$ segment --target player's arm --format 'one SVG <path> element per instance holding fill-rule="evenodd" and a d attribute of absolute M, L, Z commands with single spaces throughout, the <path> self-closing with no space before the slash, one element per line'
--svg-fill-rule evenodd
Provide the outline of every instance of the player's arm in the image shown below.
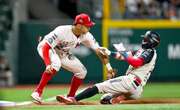
<path fill-rule="evenodd" d="M 101 60 L 103 64 L 107 64 L 109 61 L 109 60 L 108 56 L 102 56 L 99 44 L 98 43 L 94 38 L 91 33 L 88 32 L 87 34 L 83 36 L 83 39 L 81 39 L 81 43 L 87 47 L 92 49 L 100 59 Z"/>
<path fill-rule="evenodd" d="M 111 52 L 110 56 L 114 57 L 115 59 L 127 61 L 128 63 L 134 67 L 136 67 L 136 68 L 143 65 L 144 63 L 144 58 L 142 57 L 134 57 L 132 52 L 130 51 L 120 51 L 118 52 Z"/>
<path fill-rule="evenodd" d="M 127 61 L 128 63 L 134 67 L 138 67 L 142 65 L 143 65 L 144 59 L 140 57 L 135 57 L 133 56 L 131 51 L 120 51 L 118 52 L 112 52 L 111 51 L 110 56 L 115 58 L 115 59 Z"/>
<path fill-rule="evenodd" d="M 150 62 L 154 54 L 154 51 L 145 51 L 138 57 L 131 55 L 133 54 L 129 54 L 126 52 L 119 52 L 124 58 L 125 62 L 126 61 L 131 65 L 136 68 L 141 66 L 145 64 Z"/>
<path fill-rule="evenodd" d="M 45 43 L 42 48 L 42 53 L 44 62 L 46 66 L 51 64 L 49 53 L 49 51 L 51 48 L 49 44 L 47 43 Z"/>
<path fill-rule="evenodd" d="M 125 52 L 121 52 L 121 54 L 124 58 L 125 61 L 129 63 L 127 64 L 129 64 L 136 68 L 143 65 L 144 63 L 144 59 L 141 57 L 136 57 L 132 55 L 129 55 Z"/>
<path fill-rule="evenodd" d="M 103 47 L 100 47 L 95 50 L 97 55 L 105 66 L 107 70 L 107 77 L 106 75 L 107 79 L 109 79 L 114 78 L 117 72 L 117 70 L 112 68 L 112 67 L 109 61 L 109 53 L 110 55 L 109 51 L 110 52 L 107 48 Z"/>
<path fill-rule="evenodd" d="M 109 75 L 108 73 L 109 77 L 108 75 L 109 78 L 107 79 L 112 78 L 114 77 L 116 73 L 113 68 L 112 68 L 110 63 L 109 62 L 109 56 L 105 54 L 103 54 L 101 48 L 94 38 L 91 34 L 92 33 L 87 33 L 86 36 L 84 36 L 81 42 L 81 43 L 87 47 L 91 48 L 93 51 L 94 49 L 94 51 L 101 61 L 106 67 L 108 71 Z"/>
<path fill-rule="evenodd" d="M 114 78 L 117 73 L 117 70 L 112 68 L 110 63 L 109 60 L 109 56 L 111 53 L 107 48 L 103 47 L 99 47 L 98 50 L 97 55 L 99 56 L 106 68 L 108 73 L 107 75 L 107 79 L 109 79 Z"/>
<path fill-rule="evenodd" d="M 49 52 L 54 46 L 55 48 L 56 43 L 54 39 L 51 37 L 46 37 L 45 40 L 45 42 L 42 48 L 42 54 L 44 62 L 46 66 L 46 72 L 51 73 L 53 69 L 53 67 L 52 67 L 49 53 L 51 52 Z"/>
<path fill-rule="evenodd" d="M 51 47 L 47 42 L 43 45 L 42 50 L 42 52 L 43 60 L 46 66 L 46 71 L 45 69 L 46 72 L 51 74 L 53 70 L 53 66 L 52 68 L 50 58 L 49 52 L 51 48 Z"/>
<path fill-rule="evenodd" d="M 118 60 L 124 60 L 124 57 L 119 53 L 121 52 L 117 52 L 111 51 L 110 56 Z"/>
<path fill-rule="evenodd" d="M 107 64 L 109 63 L 109 56 L 103 53 L 102 52 L 101 48 L 97 48 L 96 50 L 95 48 L 95 52 L 102 62 L 102 63 L 106 65 Z"/>

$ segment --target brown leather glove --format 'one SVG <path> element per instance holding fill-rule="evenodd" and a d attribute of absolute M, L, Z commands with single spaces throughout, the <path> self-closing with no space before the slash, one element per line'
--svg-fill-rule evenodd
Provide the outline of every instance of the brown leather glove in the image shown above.
<path fill-rule="evenodd" d="M 106 58 L 108 57 L 107 50 L 109 49 L 103 48 L 98 48 L 98 54 L 103 57 Z"/>
<path fill-rule="evenodd" d="M 103 64 L 105 64 L 109 62 L 109 58 L 108 54 L 105 53 L 105 50 L 101 49 L 98 49 L 97 48 L 96 53 L 101 60 Z"/>
<path fill-rule="evenodd" d="M 111 79 L 115 77 L 117 73 L 117 69 L 112 69 L 108 71 L 107 75 L 107 79 Z"/>

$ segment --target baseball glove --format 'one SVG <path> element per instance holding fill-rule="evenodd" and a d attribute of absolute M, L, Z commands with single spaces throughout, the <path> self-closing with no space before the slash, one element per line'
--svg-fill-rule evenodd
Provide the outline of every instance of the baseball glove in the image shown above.
<path fill-rule="evenodd" d="M 98 56 L 101 60 L 103 63 L 103 64 L 107 64 L 109 61 L 109 57 L 107 53 L 106 54 L 105 49 L 99 48 L 98 49 L 96 52 Z"/>
<path fill-rule="evenodd" d="M 117 73 L 117 69 L 112 69 L 108 71 L 107 75 L 107 79 L 111 79 L 115 77 Z"/>
<path fill-rule="evenodd" d="M 104 58 L 108 58 L 108 57 L 110 53 L 110 52 L 107 48 L 103 47 L 99 47 L 101 48 L 98 48 L 99 52 L 99 55 L 103 57 Z"/>

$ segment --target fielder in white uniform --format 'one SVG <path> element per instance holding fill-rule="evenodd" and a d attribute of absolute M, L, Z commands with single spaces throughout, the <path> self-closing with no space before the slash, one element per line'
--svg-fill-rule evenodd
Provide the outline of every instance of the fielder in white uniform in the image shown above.
<path fill-rule="evenodd" d="M 72 79 L 70 90 L 67 96 L 68 97 L 74 97 L 75 94 L 78 88 L 81 84 L 87 73 L 87 71 L 83 64 L 79 61 L 79 59 L 72 55 L 70 51 L 71 49 L 75 48 L 81 43 L 95 51 L 98 56 L 99 50 L 99 45 L 96 41 L 93 36 L 89 31 L 90 27 L 91 27 L 95 24 L 90 20 L 90 17 L 86 14 L 83 13 L 76 16 L 75 20 L 73 25 L 67 25 L 59 26 L 56 28 L 51 32 L 45 36 L 44 36 L 43 40 L 39 42 L 37 49 L 39 54 L 43 60 L 46 66 L 46 68 L 42 75 L 41 79 L 39 83 L 39 84 L 31 95 L 34 100 L 38 102 L 41 102 L 41 96 L 44 88 L 55 73 L 62 67 L 71 72 L 75 74 L 74 75 Z"/>
<path fill-rule="evenodd" d="M 125 75 L 121 76 L 105 81 L 101 83 L 96 84 L 93 86 L 86 89 L 82 92 L 75 96 L 75 98 L 68 99 L 59 97 L 61 98 L 58 99 L 62 101 L 60 102 L 69 103 L 75 103 L 80 100 L 93 96 L 96 94 L 100 93 L 104 93 L 106 94 L 102 96 L 100 103 L 101 101 L 101 104 L 108 104 L 121 103 L 119 102 L 123 100 L 134 99 L 139 99 L 143 91 L 143 87 L 147 84 L 146 83 L 150 76 L 152 71 L 153 71 L 156 61 L 157 56 L 155 48 L 160 42 L 160 35 L 155 32 L 151 31 L 147 31 L 143 37 L 142 44 L 142 48 L 141 48 L 136 51 L 123 51 L 119 50 L 118 52 L 111 52 L 107 50 L 109 52 L 104 52 L 107 54 L 116 58 L 116 59 L 123 60 L 127 62 L 128 62 L 129 66 Z"/>

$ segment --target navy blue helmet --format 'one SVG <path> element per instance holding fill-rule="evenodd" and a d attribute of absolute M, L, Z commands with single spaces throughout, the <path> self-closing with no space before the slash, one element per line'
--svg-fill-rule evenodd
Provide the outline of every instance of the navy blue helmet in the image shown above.
<path fill-rule="evenodd" d="M 160 42 L 160 35 L 157 33 L 152 31 L 148 31 L 144 34 L 146 35 L 142 35 L 143 38 L 142 43 L 142 48 L 146 49 L 155 48 Z"/>

